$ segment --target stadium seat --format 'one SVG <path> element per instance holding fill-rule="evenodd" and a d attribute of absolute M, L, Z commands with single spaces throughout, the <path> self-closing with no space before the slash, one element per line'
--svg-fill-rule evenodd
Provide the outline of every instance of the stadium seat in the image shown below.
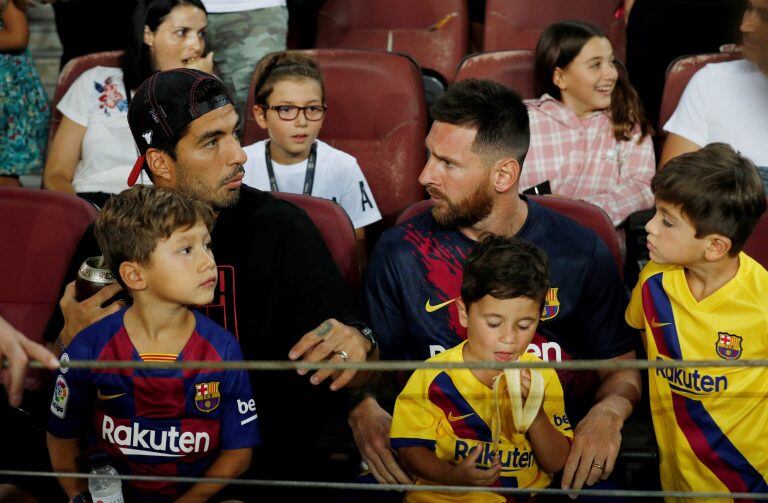
<path fill-rule="evenodd" d="M 623 271 L 623 263 L 618 236 L 610 219 L 602 209 L 590 203 L 578 200 L 561 197 L 545 196 L 526 196 L 532 200 L 556 212 L 566 216 L 578 223 L 595 231 L 605 242 L 618 267 L 620 272 Z M 431 200 L 423 200 L 411 206 L 404 211 L 397 220 L 397 225 L 425 211 L 431 207 Z"/>
<path fill-rule="evenodd" d="M 58 295 L 71 258 L 85 229 L 96 218 L 96 212 L 92 205 L 73 195 L 44 190 L 0 188 L 0 213 L 3 217 L 3 222 L 0 226 L 0 242 L 4 243 L 0 249 L 0 309 L 0 315 L 32 340 L 41 342 L 44 329 L 59 299 Z"/>
<path fill-rule="evenodd" d="M 742 59 L 742 54 L 738 51 L 723 52 L 679 57 L 669 65 L 666 72 L 664 88 L 660 108 L 658 130 L 663 135 L 663 127 L 675 111 L 687 84 L 695 73 L 709 63 L 715 63 Z"/>
<path fill-rule="evenodd" d="M 468 16 L 466 0 L 391 0 L 385 1 L 327 0 L 319 12 L 316 48 L 342 48 L 379 50 L 404 53 L 413 57 L 419 66 L 439 72 L 448 83 L 461 59 L 467 52 L 468 40 Z"/>
<path fill-rule="evenodd" d="M 534 7 L 529 0 L 487 0 L 483 41 L 485 52 L 512 49 L 534 49 L 540 35 L 547 26 L 562 20 L 577 19 L 592 23 L 603 29 L 613 45 L 615 56 L 622 61 L 625 55 L 626 36 L 622 10 L 623 0 L 537 0 Z"/>
<path fill-rule="evenodd" d="M 765 213 L 759 221 L 752 234 L 745 245 L 744 250 L 748 255 L 761 264 L 764 268 L 768 269 L 768 213 Z"/>
<path fill-rule="evenodd" d="M 62 119 L 62 114 L 57 110 L 56 106 L 66 93 L 69 88 L 81 74 L 90 69 L 97 66 L 114 67 L 120 67 L 119 60 L 125 51 L 107 51 L 105 52 L 99 52 L 79 57 L 74 58 L 68 62 L 60 72 L 56 85 L 52 102 L 52 110 L 50 122 L 49 139 L 49 146 Z"/>
<path fill-rule="evenodd" d="M 329 200 L 304 195 L 276 192 L 272 194 L 277 198 L 287 201 L 304 210 L 318 229 L 326 244 L 345 282 L 352 293 L 357 291 L 361 283 L 361 275 L 356 253 L 356 240 L 353 226 L 346 212 L 337 204 Z"/>
<path fill-rule="evenodd" d="M 463 59 L 454 76 L 453 82 L 472 78 L 479 79 L 488 79 L 508 86 L 516 90 L 523 99 L 529 99 L 536 98 L 533 50 L 509 50 L 469 55 Z"/>
<path fill-rule="evenodd" d="M 420 72 L 411 59 L 402 55 L 383 52 L 335 49 L 305 51 L 318 61 L 324 74 L 328 110 L 319 138 L 356 158 L 369 184 L 384 219 L 384 225 L 391 225 L 401 211 L 409 205 L 423 198 L 423 190 L 418 183 L 418 176 L 426 160 L 424 144 L 427 126 L 427 114 Z M 243 145 L 248 145 L 265 138 L 266 133 L 257 126 L 252 113 L 255 81 L 252 80 L 244 129 Z"/>

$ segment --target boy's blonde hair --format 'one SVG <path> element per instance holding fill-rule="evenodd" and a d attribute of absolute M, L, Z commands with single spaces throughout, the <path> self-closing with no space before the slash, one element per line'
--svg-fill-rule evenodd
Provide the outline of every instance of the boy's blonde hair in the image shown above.
<path fill-rule="evenodd" d="M 173 232 L 179 229 L 187 229 L 200 222 L 204 223 L 210 233 L 214 220 L 213 210 L 205 203 L 185 196 L 174 190 L 144 185 L 137 185 L 109 199 L 95 221 L 95 234 L 107 266 L 111 269 L 120 285 L 126 288 L 117 270 L 124 261 L 132 261 L 144 265 L 148 264 L 152 253 L 160 240 L 169 238 Z"/>

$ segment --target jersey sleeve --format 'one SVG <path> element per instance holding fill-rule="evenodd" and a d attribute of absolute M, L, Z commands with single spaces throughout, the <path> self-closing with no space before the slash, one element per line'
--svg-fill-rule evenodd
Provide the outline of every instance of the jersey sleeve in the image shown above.
<path fill-rule="evenodd" d="M 645 330 L 645 318 L 642 295 L 642 288 L 646 280 L 651 276 L 661 271 L 660 267 L 650 260 L 639 274 L 638 282 L 633 289 L 630 301 L 625 313 L 625 321 L 633 328 L 641 330 Z"/>
<path fill-rule="evenodd" d="M 703 146 L 709 143 L 709 126 L 708 102 L 716 97 L 708 96 L 712 71 L 710 67 L 706 66 L 692 77 L 687 86 L 673 115 L 664 126 L 665 131 L 683 137 L 699 146 Z"/>
<path fill-rule="evenodd" d="M 57 109 L 65 116 L 82 127 L 88 127 L 88 121 L 90 104 L 89 100 L 95 85 L 94 76 L 98 70 L 95 68 L 80 75 L 70 87 L 57 105 Z"/>
<path fill-rule="evenodd" d="M 261 444 L 261 437 L 258 425 L 258 416 L 249 378 L 246 370 L 229 370 L 224 373 L 222 392 L 225 399 L 223 412 L 221 418 L 221 447 L 225 450 L 229 450 L 253 447 Z M 243 361 L 243 356 L 238 343 L 233 339 L 227 344 L 224 356 L 224 361 Z"/>
<path fill-rule="evenodd" d="M 551 369 L 544 369 L 545 389 L 543 408 L 548 419 L 555 428 L 561 433 L 568 438 L 573 438 L 573 429 L 569 419 L 565 411 L 564 396 L 564 392 L 557 373 Z"/>
<path fill-rule="evenodd" d="M 349 216 L 355 229 L 359 229 L 382 219 L 372 192 L 362 171 L 355 159 L 351 158 L 349 161 L 348 168 L 345 172 L 346 180 L 343 185 L 344 189 L 340 197 L 339 203 Z"/>
<path fill-rule="evenodd" d="M 420 446 L 435 450 L 437 435 L 438 418 L 435 414 L 432 406 L 427 397 L 427 390 L 426 373 L 417 370 L 411 377 L 405 387 L 396 400 L 390 433 L 391 448 L 395 449 Z"/>
<path fill-rule="evenodd" d="M 49 410 L 48 431 L 55 437 L 67 439 L 84 438 L 90 419 L 90 414 L 95 396 L 90 380 L 90 369 L 60 368 L 55 383 Z M 61 362 L 84 360 L 90 359 L 87 349 L 76 337 L 67 350 L 61 357 Z M 81 336 L 80 341 L 85 340 Z"/>
<path fill-rule="evenodd" d="M 583 284 L 577 310 L 580 314 L 581 330 L 585 335 L 586 357 L 597 359 L 608 359 L 623 355 L 637 348 L 639 343 L 636 332 L 625 323 L 624 315 L 628 301 L 628 295 L 613 257 L 602 239 L 596 237 L 591 263 Z"/>
<path fill-rule="evenodd" d="M 405 359 L 405 323 L 402 306 L 402 298 L 399 288 L 398 269 L 392 261 L 388 251 L 388 234 L 385 232 L 376 245 L 369 261 L 364 288 L 364 295 L 371 327 L 377 334 L 381 360 Z"/>

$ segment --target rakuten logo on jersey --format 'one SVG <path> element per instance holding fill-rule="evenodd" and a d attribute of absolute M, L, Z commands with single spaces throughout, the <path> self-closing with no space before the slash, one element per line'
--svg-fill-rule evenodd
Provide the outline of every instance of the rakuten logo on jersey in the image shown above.
<path fill-rule="evenodd" d="M 102 438 L 118 447 L 121 452 L 126 455 L 143 456 L 178 457 L 193 453 L 208 452 L 210 445 L 210 435 L 205 432 L 181 432 L 172 425 L 169 430 L 161 431 L 150 429 L 143 429 L 136 421 L 130 426 L 115 426 L 114 420 L 109 416 L 105 414 L 102 424 Z"/>

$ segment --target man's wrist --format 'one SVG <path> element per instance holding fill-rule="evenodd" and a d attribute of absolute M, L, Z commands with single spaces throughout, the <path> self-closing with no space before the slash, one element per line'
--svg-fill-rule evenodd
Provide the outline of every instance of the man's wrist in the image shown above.
<path fill-rule="evenodd" d="M 366 358 L 370 358 L 375 352 L 378 347 L 375 335 L 373 331 L 368 325 L 363 322 L 359 321 L 352 321 L 347 323 L 347 325 L 354 328 L 358 330 L 363 337 L 369 342 L 370 346 L 366 354 Z"/>

